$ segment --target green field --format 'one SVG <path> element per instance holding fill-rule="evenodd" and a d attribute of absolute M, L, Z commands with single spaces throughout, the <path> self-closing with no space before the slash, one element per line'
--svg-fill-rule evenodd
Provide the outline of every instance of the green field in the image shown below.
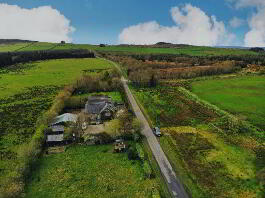
<path fill-rule="evenodd" d="M 8 97 L 26 90 L 24 89 L 36 86 L 51 86 L 49 85 L 61 86 L 72 83 L 75 80 L 81 75 L 83 71 L 90 70 L 105 69 L 109 69 L 113 66 L 110 63 L 101 59 L 59 59 L 57 60 L 53 60 L 45 61 L 30 63 L 23 65 L 22 69 L 13 69 L 7 68 L 0 73 L 0 98 Z"/>
<path fill-rule="evenodd" d="M 220 129 L 216 129 L 213 125 L 218 125 L 223 128 L 224 124 L 221 117 L 215 111 L 208 109 L 201 104 L 188 98 L 179 91 L 178 87 L 166 86 L 162 86 L 154 88 L 141 88 L 131 87 L 137 99 L 149 120 L 154 125 L 159 125 L 162 129 L 162 134 L 166 134 L 159 139 L 162 147 L 169 158 L 176 172 L 193 197 L 200 198 L 208 197 L 229 198 L 239 198 L 243 197 L 248 198 L 261 198 L 264 192 L 264 189 L 257 178 L 260 177 L 259 171 L 264 170 L 265 157 L 264 155 L 263 140 L 254 138 L 251 134 L 247 133 L 243 134 L 237 134 L 229 133 Z M 244 79 L 252 79 L 253 85 L 258 91 L 254 92 L 260 96 L 264 90 L 264 77 L 241 77 Z M 203 93 L 213 94 L 217 87 L 209 90 L 202 88 L 198 89 Z M 203 81 L 195 81 L 194 84 L 204 83 L 203 85 L 207 87 L 208 80 Z M 217 84 L 221 90 L 224 85 L 217 80 Z M 260 108 L 264 111 L 264 97 L 262 101 Z M 233 79 L 223 79 L 224 83 L 229 83 Z M 246 94 L 245 98 L 250 96 Z M 237 101 L 240 99 L 232 99 Z M 258 120 L 262 124 L 262 120 Z"/>
<path fill-rule="evenodd" d="M 178 91 L 176 87 L 172 87 L 160 86 L 162 87 L 150 88 L 142 88 L 138 89 L 135 87 L 131 87 L 136 95 L 139 102 L 143 106 L 151 121 L 153 125 L 157 125 L 161 127 L 184 126 L 190 125 L 191 126 L 195 126 L 202 123 L 207 123 L 216 118 L 215 113 L 204 108 L 200 105 L 193 102 L 186 98 Z"/>
<path fill-rule="evenodd" d="M 143 168 L 138 160 L 134 161 L 129 161 L 126 153 L 116 154 L 118 153 L 113 153 L 113 145 L 89 146 L 81 146 L 77 145 L 67 148 L 66 152 L 58 154 L 46 155 L 41 158 L 39 162 L 39 166 L 37 170 L 33 172 L 30 183 L 26 188 L 26 198 L 45 198 L 47 197 L 52 198 L 59 197 L 84 198 L 88 197 L 99 198 L 115 198 L 122 198 L 126 197 L 131 198 L 137 197 L 138 198 L 151 197 L 152 187 L 157 186 L 156 179 L 145 179 Z"/>
<path fill-rule="evenodd" d="M 265 130 L 265 76 L 244 76 L 242 77 L 231 78 L 225 79 L 216 79 L 196 81 L 192 83 L 192 91 L 196 94 L 201 98 L 211 103 L 216 105 L 221 108 L 236 115 L 241 118 L 250 122 L 264 130 Z"/>
<path fill-rule="evenodd" d="M 257 142 L 246 137 L 241 136 L 237 137 L 222 137 L 217 133 L 214 132 L 204 125 L 196 128 L 188 127 L 180 127 L 162 128 L 162 133 L 166 133 L 171 135 L 166 135 L 160 138 L 160 143 L 172 163 L 172 165 L 182 180 L 182 181 L 188 188 L 193 197 L 198 198 L 212 197 L 219 198 L 262 198 L 264 192 L 257 179 L 257 158 L 252 149 L 247 149 L 241 146 L 227 143 L 229 140 L 234 139 L 241 144 L 251 144 L 253 148 L 257 146 Z"/>
<path fill-rule="evenodd" d="M 29 142 L 36 129 L 35 125 L 37 120 L 43 113 L 49 109 L 53 102 L 54 98 L 57 94 L 65 85 L 73 83 L 76 79 L 84 73 L 83 70 L 94 69 L 107 69 L 111 68 L 111 64 L 108 62 L 101 59 L 63 59 L 57 60 L 38 62 L 16 66 L 12 66 L 4 70 L 0 70 L 0 135 L 0 195 L 1 193 L 1 188 L 3 184 L 16 168 L 18 160 L 17 153 L 21 145 Z"/>
<path fill-rule="evenodd" d="M 29 45 L 28 43 L 17 43 L 13 44 L 0 44 L 0 52 L 16 51 L 16 50 L 20 49 Z"/>
<path fill-rule="evenodd" d="M 149 47 L 127 46 L 112 46 L 100 47 L 95 45 L 81 44 L 66 44 L 60 45 L 62 44 L 48 43 L 38 43 L 34 43 L 28 47 L 20 48 L 27 45 L 25 44 L 0 45 L 0 52 L 7 51 L 12 51 L 16 50 L 21 51 L 46 50 L 51 50 L 51 49 L 55 50 L 64 49 L 85 49 L 106 52 L 132 53 L 137 54 L 177 54 L 177 55 L 181 54 L 195 56 L 209 56 L 232 55 L 247 55 L 251 54 L 253 55 L 258 53 L 248 51 L 250 50 L 234 49 L 214 48 L 212 47 L 188 46 L 177 48 L 157 48 Z"/>

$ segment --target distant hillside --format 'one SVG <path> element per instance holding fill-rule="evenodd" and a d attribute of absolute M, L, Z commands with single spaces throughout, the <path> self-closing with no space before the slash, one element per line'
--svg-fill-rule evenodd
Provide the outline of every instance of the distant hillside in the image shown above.
<path fill-rule="evenodd" d="M 250 49 L 251 47 L 235 46 L 214 46 L 217 48 L 221 48 L 234 49 Z M 260 47 L 263 48 L 265 51 L 265 47 Z"/>
<path fill-rule="evenodd" d="M 17 39 L 0 39 L 0 44 L 6 44 L 21 43 L 36 42 L 38 41 L 23 40 Z"/>
<path fill-rule="evenodd" d="M 147 48 L 180 48 L 192 46 L 193 45 L 181 44 L 175 44 L 163 42 L 158 42 L 158 43 L 150 45 L 136 45 L 122 44 L 117 46 L 128 47 L 132 47 Z"/>

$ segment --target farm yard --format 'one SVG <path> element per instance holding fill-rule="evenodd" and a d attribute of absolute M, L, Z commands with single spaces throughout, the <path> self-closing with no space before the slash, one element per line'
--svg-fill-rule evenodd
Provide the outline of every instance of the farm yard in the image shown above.
<path fill-rule="evenodd" d="M 72 83 L 85 72 L 82 71 L 88 69 L 110 69 L 111 65 L 106 61 L 99 59 L 68 59 L 67 61 L 62 59 L 63 60 L 56 60 L 39 62 L 35 62 L 28 64 L 14 66 L 0 70 L 0 85 L 1 83 L 0 95 L 1 99 L 0 104 L 0 129 L 1 133 L 0 144 L 1 151 L 0 176 L 0 194 L 7 180 L 16 168 L 18 161 L 19 161 L 17 153 L 20 149 L 21 145 L 29 143 L 36 130 L 36 123 L 42 114 L 50 108 L 53 103 L 55 97 L 64 86 Z"/>
<path fill-rule="evenodd" d="M 145 179 L 144 172 L 139 160 L 128 160 L 127 153 L 113 153 L 113 144 L 109 145 L 91 146 L 81 146 L 77 145 L 68 147 L 64 153 L 48 155 L 44 155 L 40 160 L 38 169 L 33 172 L 30 183 L 26 189 L 26 198 L 45 197 L 53 198 L 58 197 L 74 197 L 78 198 L 93 197 L 103 198 L 107 196 L 111 198 L 124 197 L 133 198 L 135 197 L 144 198 L 152 196 L 152 188 L 158 185 L 155 179 Z"/>

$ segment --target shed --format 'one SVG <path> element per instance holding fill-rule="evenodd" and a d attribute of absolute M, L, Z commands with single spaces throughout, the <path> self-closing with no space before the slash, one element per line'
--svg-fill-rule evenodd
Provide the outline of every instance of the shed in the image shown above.
<path fill-rule="evenodd" d="M 45 132 L 46 138 L 46 143 L 50 146 L 56 145 L 60 144 L 64 142 L 64 127 L 65 123 L 69 122 L 76 123 L 77 119 L 77 115 L 68 113 L 66 113 L 59 116 L 57 116 L 49 126 L 49 127 L 48 131 Z"/>
<path fill-rule="evenodd" d="M 53 125 L 55 126 L 50 126 L 49 130 L 45 132 L 46 138 L 46 143 L 49 145 L 55 145 L 59 143 L 63 142 L 64 138 L 64 126 L 60 125 Z"/>

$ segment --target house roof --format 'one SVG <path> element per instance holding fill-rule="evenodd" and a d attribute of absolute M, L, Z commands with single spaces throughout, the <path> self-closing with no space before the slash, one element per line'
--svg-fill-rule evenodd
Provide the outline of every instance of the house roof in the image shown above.
<path fill-rule="evenodd" d="M 55 125 L 59 123 L 72 122 L 74 122 L 74 124 L 77 120 L 77 115 L 69 113 L 64 113 L 66 114 L 63 114 L 59 116 L 56 117 L 51 124 L 51 125 Z"/>
<path fill-rule="evenodd" d="M 102 95 L 103 96 L 89 96 L 85 108 L 86 113 L 93 114 L 99 114 L 103 112 L 104 110 L 108 109 L 108 108 L 112 110 L 113 106 L 113 104 L 110 97 Z"/>
<path fill-rule="evenodd" d="M 96 103 L 87 103 L 85 107 L 85 111 L 90 114 L 100 114 L 108 105 L 108 103 L 104 102 L 98 102 Z"/>

